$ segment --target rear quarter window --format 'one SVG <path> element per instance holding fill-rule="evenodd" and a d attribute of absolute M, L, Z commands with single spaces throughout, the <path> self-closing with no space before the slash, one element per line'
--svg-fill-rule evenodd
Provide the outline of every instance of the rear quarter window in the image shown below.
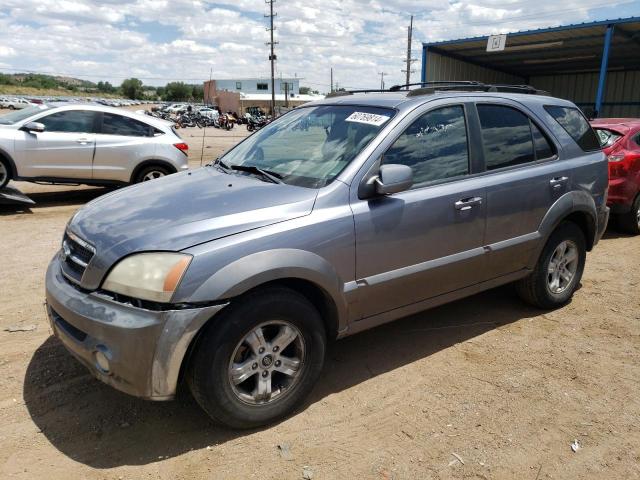
<path fill-rule="evenodd" d="M 550 105 L 543 107 L 563 128 L 580 147 L 584 151 L 595 151 L 601 149 L 600 141 L 584 116 L 577 108 Z"/>
<path fill-rule="evenodd" d="M 602 148 L 608 147 L 612 145 L 618 141 L 622 136 L 622 135 L 607 129 L 594 127 L 595 131 L 598 137 L 598 139 Z"/>

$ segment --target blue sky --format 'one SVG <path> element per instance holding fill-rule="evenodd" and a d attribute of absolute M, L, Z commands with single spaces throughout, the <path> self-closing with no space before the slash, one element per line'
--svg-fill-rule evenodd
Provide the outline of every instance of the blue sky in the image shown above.
<path fill-rule="evenodd" d="M 226 0 L 218 3 L 201 0 L 2 0 L 0 7 L 0 72 L 26 70 L 66 74 L 92 80 L 109 80 L 116 85 L 129 76 L 136 76 L 148 84 L 161 85 L 174 80 L 197 82 L 207 79 L 213 70 L 213 78 L 264 76 L 269 74 L 264 0 Z M 414 57 L 419 59 L 421 42 L 506 32 L 611 18 L 640 16 L 640 1 L 566 0 L 560 6 L 556 0 L 489 0 L 477 3 L 457 0 L 327 0 L 320 2 L 280 0 L 276 3 L 277 75 L 303 77 L 302 84 L 324 91 L 329 90 L 329 70 L 333 67 L 335 80 L 342 86 L 355 88 L 379 85 L 379 72 L 386 72 L 387 85 L 401 82 L 406 43 L 406 29 L 410 15 L 414 13 Z M 418 80 L 419 62 L 415 62 L 414 79 Z"/>

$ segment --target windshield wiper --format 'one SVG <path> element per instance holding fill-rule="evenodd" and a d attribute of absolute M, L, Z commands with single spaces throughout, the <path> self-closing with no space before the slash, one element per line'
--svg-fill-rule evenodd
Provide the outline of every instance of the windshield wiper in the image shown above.
<path fill-rule="evenodd" d="M 280 174 L 272 171 L 262 169 L 262 168 L 252 165 L 233 165 L 229 166 L 219 159 L 212 165 L 219 168 L 226 173 L 228 173 L 231 171 L 240 171 L 257 174 L 267 179 L 273 183 L 280 184 L 284 183 L 280 180 L 284 177 Z"/>
<path fill-rule="evenodd" d="M 282 184 L 282 175 L 278 174 L 278 173 L 266 170 L 253 165 L 233 165 L 228 168 L 237 171 L 242 171 L 250 173 L 258 174 L 262 176 L 272 182 L 278 184 Z"/>

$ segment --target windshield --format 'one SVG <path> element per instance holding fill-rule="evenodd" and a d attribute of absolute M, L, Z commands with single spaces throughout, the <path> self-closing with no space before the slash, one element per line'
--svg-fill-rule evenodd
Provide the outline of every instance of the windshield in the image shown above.
<path fill-rule="evenodd" d="M 47 109 L 52 108 L 41 104 L 38 105 L 24 108 L 24 109 L 14 111 L 5 115 L 0 116 L 0 124 L 8 125 L 12 125 L 38 113 L 40 113 Z"/>
<path fill-rule="evenodd" d="M 378 133 L 385 123 L 395 115 L 395 110 L 375 107 L 326 105 L 328 106 L 301 107 L 284 115 L 255 133 L 226 154 L 219 160 L 226 166 L 257 167 L 272 174 L 287 184 L 311 188 L 320 188 L 330 183 Z"/>

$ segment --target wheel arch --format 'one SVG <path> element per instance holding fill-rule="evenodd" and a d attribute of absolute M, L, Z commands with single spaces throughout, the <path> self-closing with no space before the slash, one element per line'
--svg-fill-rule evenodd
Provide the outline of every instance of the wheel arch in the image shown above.
<path fill-rule="evenodd" d="M 558 199 L 547 212 L 542 221 L 538 229 L 541 239 L 539 246 L 535 250 L 529 262 L 530 267 L 533 268 L 539 257 L 550 236 L 561 223 L 566 221 L 570 221 L 576 224 L 584 234 L 586 243 L 587 251 L 591 251 L 596 243 L 597 231 L 598 227 L 597 220 L 596 205 L 591 195 L 583 191 L 575 191 L 567 193 Z"/>
<path fill-rule="evenodd" d="M 148 167 L 153 166 L 161 166 L 168 169 L 172 173 L 177 173 L 177 169 L 173 164 L 165 160 L 159 159 L 149 159 L 141 162 L 135 167 L 131 175 L 130 179 L 130 183 L 134 183 L 136 178 L 142 170 Z"/>
<path fill-rule="evenodd" d="M 5 160 L 10 170 L 11 178 L 13 179 L 17 177 L 18 176 L 17 172 L 17 168 L 12 158 L 4 149 L 0 148 L 0 159 Z"/>

